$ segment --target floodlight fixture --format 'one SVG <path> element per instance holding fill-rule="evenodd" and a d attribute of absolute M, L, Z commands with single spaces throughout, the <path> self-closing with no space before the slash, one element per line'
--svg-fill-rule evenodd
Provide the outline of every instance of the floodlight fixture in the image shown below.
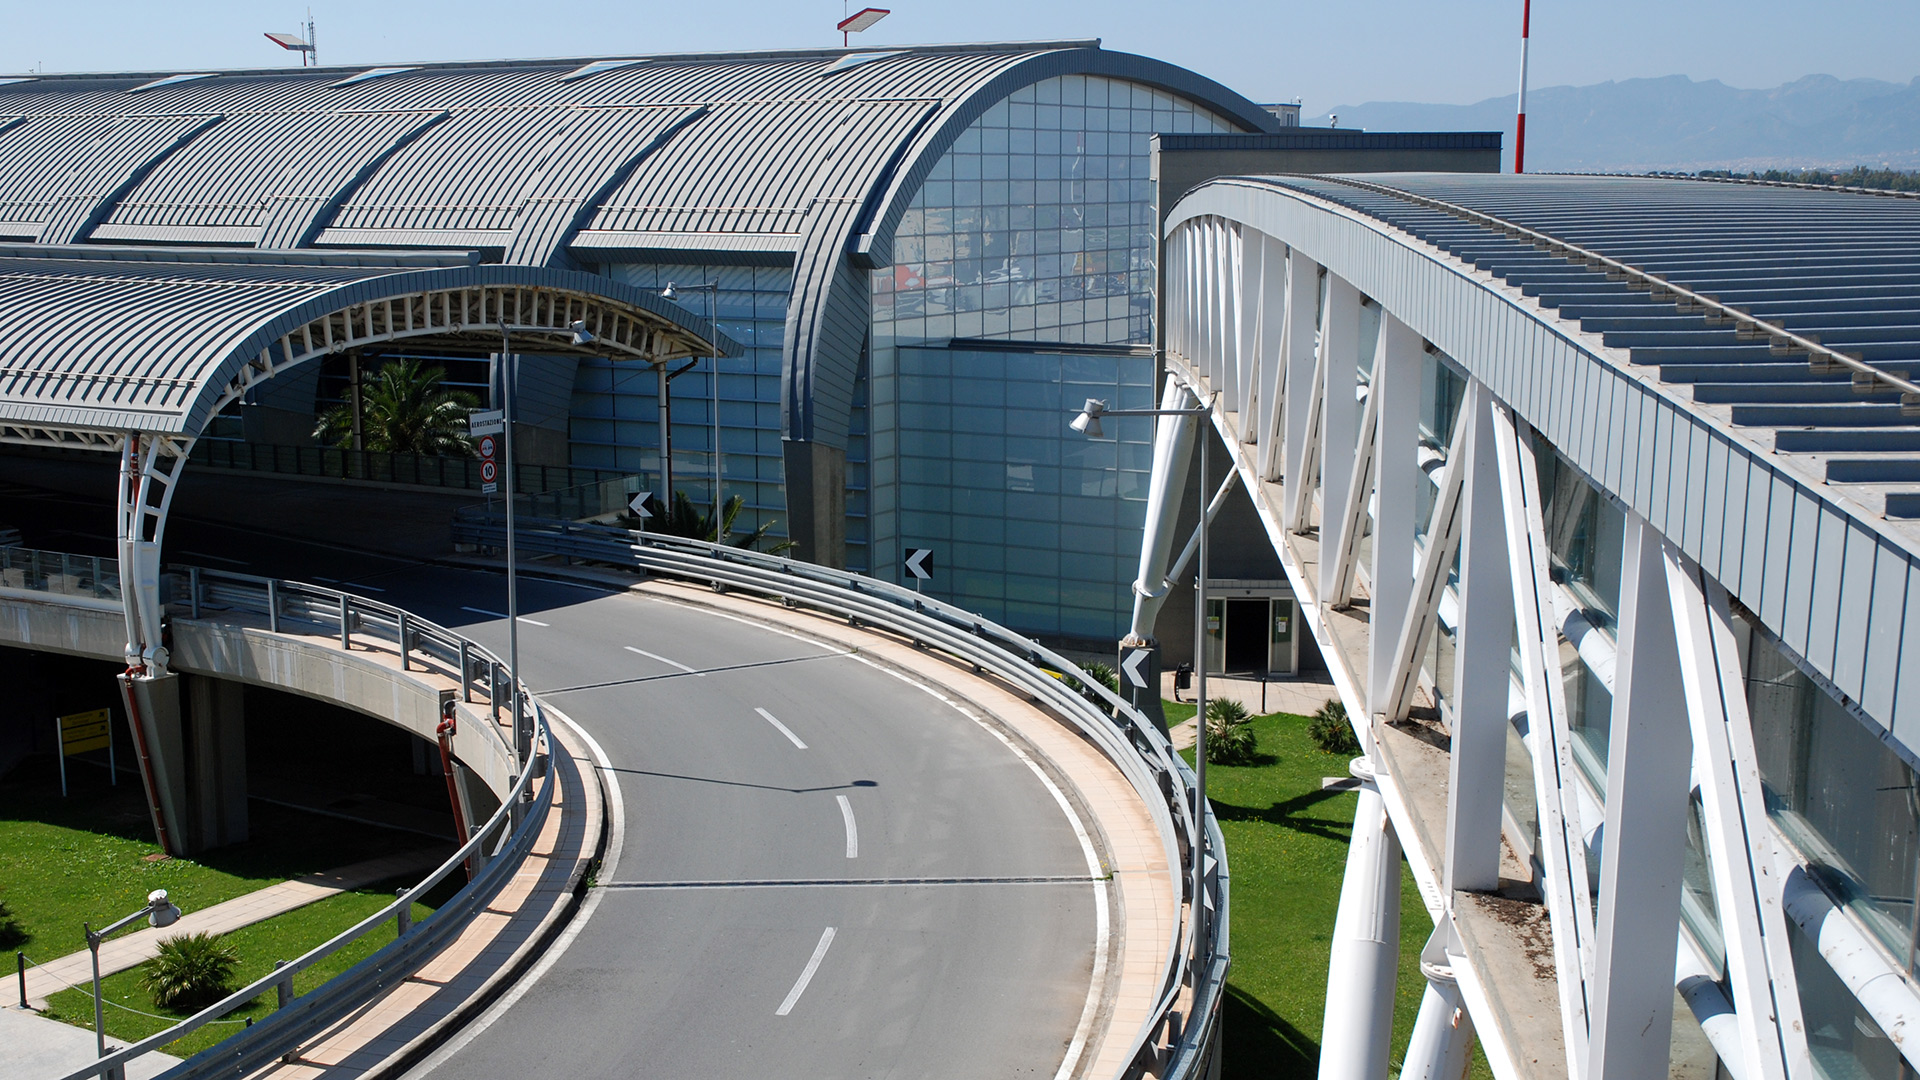
<path fill-rule="evenodd" d="M 574 345 L 583 345 L 588 344 L 596 340 L 595 335 L 588 331 L 584 320 L 575 320 L 570 324 L 571 340 Z"/>
<path fill-rule="evenodd" d="M 1096 439 L 1104 437 L 1100 418 L 1106 411 L 1105 401 L 1090 398 L 1085 401 L 1084 409 L 1068 424 L 1071 430 Z"/>
<path fill-rule="evenodd" d="M 843 32 L 843 47 L 850 43 L 849 33 L 863 31 L 869 28 L 891 13 L 890 9 L 868 7 L 864 8 L 839 22 L 836 28 Z"/>

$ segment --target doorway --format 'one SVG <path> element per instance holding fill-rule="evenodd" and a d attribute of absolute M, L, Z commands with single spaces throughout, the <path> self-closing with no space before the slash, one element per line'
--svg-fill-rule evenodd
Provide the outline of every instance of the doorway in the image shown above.
<path fill-rule="evenodd" d="M 1268 637 L 1269 599 L 1263 598 L 1237 598 L 1226 600 L 1225 673 L 1259 675 L 1266 673 L 1269 659 Z"/>

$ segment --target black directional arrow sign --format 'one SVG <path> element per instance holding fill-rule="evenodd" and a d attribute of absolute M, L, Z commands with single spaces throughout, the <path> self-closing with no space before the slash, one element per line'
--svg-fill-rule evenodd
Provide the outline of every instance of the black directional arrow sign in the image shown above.
<path fill-rule="evenodd" d="M 915 580 L 929 580 L 933 566 L 933 549 L 908 548 L 903 561 L 904 570 Z"/>
<path fill-rule="evenodd" d="M 1128 651 L 1121 663 L 1121 668 L 1130 683 L 1136 688 L 1147 689 L 1148 683 L 1144 667 L 1152 654 L 1152 649 L 1136 648 Z"/>

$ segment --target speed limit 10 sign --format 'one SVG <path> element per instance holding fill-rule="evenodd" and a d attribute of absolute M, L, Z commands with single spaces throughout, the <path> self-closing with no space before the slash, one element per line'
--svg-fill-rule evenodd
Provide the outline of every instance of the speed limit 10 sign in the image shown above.
<path fill-rule="evenodd" d="M 497 491 L 497 469 L 495 460 L 496 448 L 496 437 L 492 435 L 485 435 L 478 440 L 481 462 L 480 471 L 482 482 L 481 491 L 491 495 Z"/>

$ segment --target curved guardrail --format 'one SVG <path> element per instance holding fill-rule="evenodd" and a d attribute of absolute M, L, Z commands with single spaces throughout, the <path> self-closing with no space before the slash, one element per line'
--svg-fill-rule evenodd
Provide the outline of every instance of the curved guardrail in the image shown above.
<path fill-rule="evenodd" d="M 442 865 L 387 906 L 314 949 L 177 1024 L 67 1074 L 62 1080 L 122 1075 L 125 1063 L 174 1041 L 269 992 L 284 991 L 280 1010 L 162 1074 L 168 1080 L 238 1076 L 268 1065 L 414 971 L 460 931 L 511 878 L 538 834 L 553 800 L 551 782 L 534 792 L 531 781 L 544 774 L 550 737 L 545 709 L 521 684 L 533 731 L 523 763 L 490 722 L 487 726 L 499 748 L 518 763 L 513 781 L 498 810 Z M 477 643 L 393 606 L 318 586 L 193 567 L 183 574 L 186 595 L 174 597 L 197 618 L 209 608 L 266 616 L 274 633 L 287 623 L 339 635 L 344 647 L 357 634 L 391 644 L 407 669 L 416 654 L 459 671 L 463 697 L 468 699 L 476 671 L 490 680 L 489 702 L 498 702 L 510 676 L 505 664 Z M 292 996 L 293 976 L 389 923 L 401 927 L 395 941 L 305 995 Z M 482 861 L 469 882 L 424 921 L 409 923 L 410 905 L 471 859 Z"/>
<path fill-rule="evenodd" d="M 1154 1009 L 1129 1046 L 1130 1072 L 1154 1063 L 1163 1078 L 1182 1080 L 1207 1076 L 1216 1037 L 1228 965 L 1228 874 L 1224 845 L 1210 807 L 1194 807 L 1194 774 L 1150 720 L 1068 660 L 1032 640 L 960 608 L 860 575 L 721 544 L 564 520 L 520 518 L 515 541 L 521 551 L 638 568 L 668 577 L 708 583 L 717 590 L 737 588 L 889 630 L 962 659 L 1011 683 L 1075 725 L 1119 768 L 1153 815 L 1169 865 L 1188 868 L 1172 916 L 1176 928 Z M 502 517 L 475 506 L 458 512 L 453 525 L 454 542 L 498 549 L 505 545 Z M 1175 1006 L 1186 986 L 1193 990 L 1184 1024 Z M 1194 844 L 1202 844 L 1202 881 L 1193 881 Z M 1172 1040 L 1163 1058 L 1155 1043 L 1164 1028 Z"/>

